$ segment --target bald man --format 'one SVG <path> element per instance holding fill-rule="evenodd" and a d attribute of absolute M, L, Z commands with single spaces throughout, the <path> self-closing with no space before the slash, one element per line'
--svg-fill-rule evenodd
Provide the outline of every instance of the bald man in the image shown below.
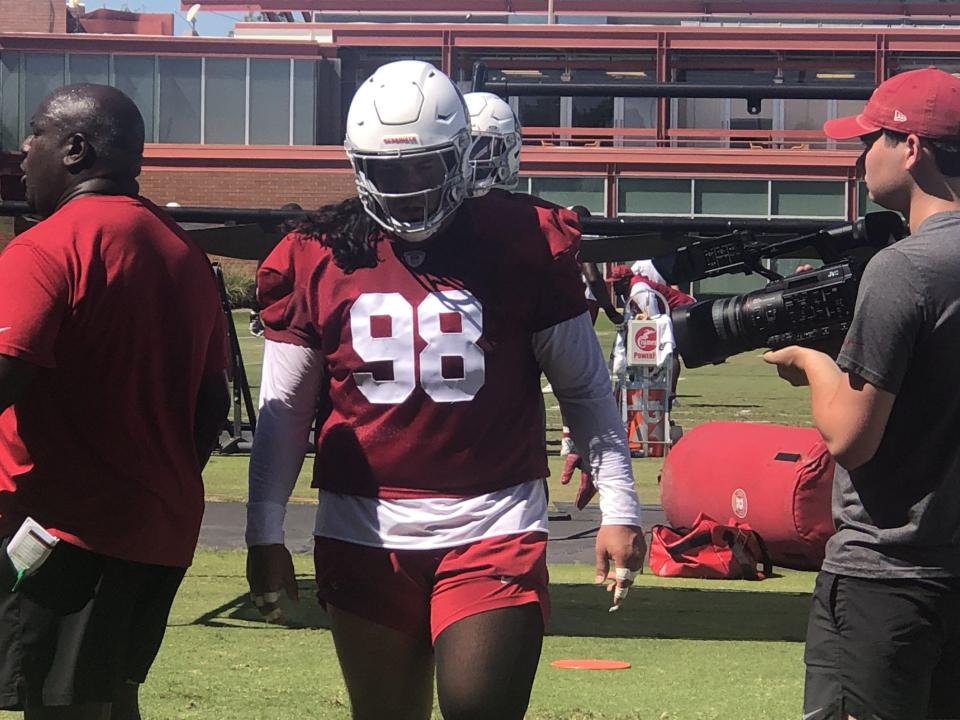
<path fill-rule="evenodd" d="M 16 238 L 0 256 L 0 708 L 25 710 L 25 718 L 137 719 L 137 691 L 160 647 L 170 606 L 195 549 L 203 507 L 201 470 L 212 450 L 227 412 L 225 328 L 213 275 L 205 256 L 161 210 L 137 194 L 144 142 L 143 120 L 133 101 L 107 86 L 75 85 L 59 89 L 44 100 L 33 115 L 22 166 L 28 202 L 45 220 Z"/>

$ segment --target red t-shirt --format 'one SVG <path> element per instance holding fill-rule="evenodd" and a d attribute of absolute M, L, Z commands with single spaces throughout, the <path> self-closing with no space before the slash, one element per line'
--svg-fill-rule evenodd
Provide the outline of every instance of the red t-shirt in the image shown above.
<path fill-rule="evenodd" d="M 209 261 L 183 232 L 147 200 L 121 196 L 84 196 L 70 202 L 52 216 L 16 238 L 0 256 L 0 354 L 20 358 L 41 368 L 20 399 L 0 415 L 0 535 L 12 534 L 27 514 L 66 541 L 108 556 L 151 564 L 186 566 L 191 563 L 203 510 L 203 487 L 192 434 L 198 389 L 203 375 L 221 372 L 226 366 L 225 324 Z"/>
<path fill-rule="evenodd" d="M 464 203 L 449 231 L 422 244 L 380 241 L 378 266 L 345 273 L 333 263 L 332 254 L 317 241 L 293 233 L 282 240 L 262 265 L 258 277 L 258 294 L 267 339 L 318 348 L 326 358 L 326 384 L 320 400 L 322 423 L 314 469 L 314 485 L 339 493 L 388 498 L 478 495 L 547 475 L 540 371 L 531 346 L 533 333 L 586 312 L 578 262 L 579 226 L 575 213 L 524 198 L 498 193 Z"/>

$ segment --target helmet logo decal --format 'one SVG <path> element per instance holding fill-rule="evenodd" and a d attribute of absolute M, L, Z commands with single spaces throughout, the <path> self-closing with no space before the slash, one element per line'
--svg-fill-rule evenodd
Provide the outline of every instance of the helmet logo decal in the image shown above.
<path fill-rule="evenodd" d="M 407 134 L 403 135 L 384 136 L 382 140 L 385 145 L 420 145 L 420 140 L 417 134 Z"/>

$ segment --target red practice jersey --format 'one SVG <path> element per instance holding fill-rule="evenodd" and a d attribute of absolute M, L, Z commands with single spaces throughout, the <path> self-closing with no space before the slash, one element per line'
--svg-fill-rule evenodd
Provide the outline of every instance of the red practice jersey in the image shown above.
<path fill-rule="evenodd" d="M 379 264 L 347 274 L 334 264 L 332 253 L 315 240 L 294 233 L 285 237 L 260 267 L 258 293 L 267 339 L 320 349 L 326 358 L 325 382 L 320 401 L 322 428 L 317 440 L 314 485 L 338 493 L 388 498 L 478 495 L 547 476 L 540 370 L 532 351 L 533 334 L 586 312 L 578 262 L 579 225 L 575 213 L 525 197 L 497 193 L 463 203 L 450 229 L 426 242 L 414 244 L 384 239 L 378 244 Z"/>
<path fill-rule="evenodd" d="M 40 368 L 20 398 L 0 415 L 0 536 L 11 534 L 28 515 L 61 538 L 104 555 L 150 564 L 188 566 L 192 559 L 204 506 L 203 489 L 193 434 L 197 396 L 202 376 L 222 372 L 227 364 L 225 324 L 213 275 L 204 253 L 168 218 L 147 200 L 123 196 L 86 196 L 73 200 L 43 222 L 16 238 L 0 257 L 0 354 L 19 358 Z"/>

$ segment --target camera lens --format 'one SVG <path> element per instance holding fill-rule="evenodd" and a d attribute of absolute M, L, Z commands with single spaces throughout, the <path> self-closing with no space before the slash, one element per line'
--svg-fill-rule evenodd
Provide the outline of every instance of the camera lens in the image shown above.
<path fill-rule="evenodd" d="M 687 368 L 720 363 L 733 355 L 763 347 L 781 347 L 791 344 L 815 344 L 845 332 L 854 309 L 858 280 L 847 263 L 842 263 L 795 275 L 770 284 L 762 289 L 734 297 L 703 301 L 675 309 L 671 314 L 678 350 Z"/>

